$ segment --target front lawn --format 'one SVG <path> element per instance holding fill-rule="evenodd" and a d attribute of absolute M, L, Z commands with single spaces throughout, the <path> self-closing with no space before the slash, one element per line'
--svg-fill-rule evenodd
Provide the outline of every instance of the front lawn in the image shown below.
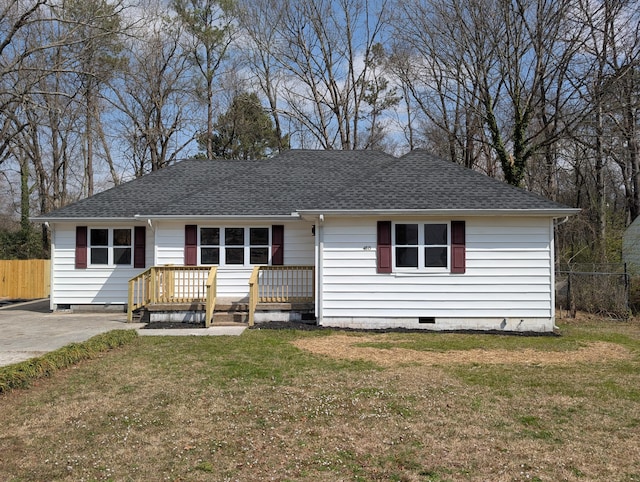
<path fill-rule="evenodd" d="M 640 322 L 584 321 L 561 323 L 561 337 L 534 337 L 416 333 L 390 334 L 248 330 L 240 337 L 140 337 L 130 344 L 38 381 L 33 387 L 0 395 L 0 480 L 31 481 L 54 480 L 167 480 L 416 481 L 472 480 L 603 480 L 640 481 Z"/>

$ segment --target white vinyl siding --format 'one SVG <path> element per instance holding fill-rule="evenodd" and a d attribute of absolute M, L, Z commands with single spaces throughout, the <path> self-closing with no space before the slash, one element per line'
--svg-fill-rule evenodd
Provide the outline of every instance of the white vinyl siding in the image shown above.
<path fill-rule="evenodd" d="M 93 304 L 97 305 L 116 304 L 126 305 L 128 293 L 128 280 L 144 270 L 121 266 L 113 267 L 91 267 L 84 269 L 75 269 L 75 225 L 57 223 L 54 227 L 54 261 L 52 267 L 52 305 Z M 146 267 L 168 265 L 184 266 L 185 222 L 153 222 L 153 230 L 146 224 Z M 312 224 L 304 222 L 284 223 L 284 265 L 314 265 L 314 239 L 311 232 Z M 252 266 L 232 266 L 218 268 L 218 297 L 223 298 L 245 298 L 248 294 L 248 281 L 252 271 Z M 251 227 L 251 224 L 243 223 L 237 226 Z M 119 222 L 118 227 L 127 226 Z M 232 224 L 224 223 L 226 227 Z M 111 227 L 105 223 L 104 227 Z"/>
<path fill-rule="evenodd" d="M 552 224 L 548 218 L 479 217 L 466 219 L 466 274 L 436 273 L 411 273 L 399 272 L 380 274 L 376 272 L 376 220 L 334 219 L 326 221 L 323 227 L 323 245 L 322 316 L 330 318 L 413 318 L 424 317 L 447 318 L 493 318 L 498 317 L 551 318 L 553 314 L 551 285 L 552 281 Z M 444 219 L 427 219 L 403 220 L 397 222 L 444 222 Z"/>
<path fill-rule="evenodd" d="M 75 269 L 75 225 L 56 223 L 53 227 L 53 252 L 51 298 L 52 306 L 57 305 L 94 304 L 98 305 L 113 304 L 127 304 L 128 280 L 144 270 L 130 266 L 91 266 L 81 269 Z M 147 225 L 146 230 L 146 266 L 150 267 L 153 263 L 153 232 Z M 98 225 L 92 224 L 91 227 L 99 227 L 110 228 L 115 225 Z M 124 224 L 118 222 L 117 227 L 129 227 Z M 133 231 L 135 224 L 130 225 Z"/>
<path fill-rule="evenodd" d="M 222 226 L 229 227 L 237 226 L 246 228 L 271 226 L 273 224 L 284 224 L 284 265 L 314 265 L 314 239 L 311 232 L 312 224 L 304 222 L 281 223 L 277 222 L 268 224 L 263 222 L 253 225 L 245 222 L 235 224 L 227 222 L 222 223 L 202 222 L 197 226 L 208 227 Z M 157 265 L 165 265 L 170 264 L 182 266 L 184 262 L 184 238 L 185 223 L 163 222 L 156 225 L 156 246 Z M 228 265 L 230 266 L 219 266 L 217 278 L 218 282 L 217 293 L 218 298 L 240 299 L 248 296 L 248 281 L 253 269 L 252 266 Z"/>

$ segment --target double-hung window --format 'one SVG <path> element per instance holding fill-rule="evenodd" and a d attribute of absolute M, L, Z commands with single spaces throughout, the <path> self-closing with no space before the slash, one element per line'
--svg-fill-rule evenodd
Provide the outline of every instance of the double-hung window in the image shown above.
<path fill-rule="evenodd" d="M 89 263 L 93 266 L 132 266 L 132 229 L 128 228 L 90 228 L 89 233 L 88 245 L 89 251 Z"/>
<path fill-rule="evenodd" d="M 201 264 L 212 265 L 218 265 L 220 262 L 220 228 L 200 228 L 200 248 Z"/>
<path fill-rule="evenodd" d="M 401 270 L 438 271 L 445 271 L 449 268 L 450 248 L 450 235 L 448 223 L 395 223 L 393 232 L 394 236 L 393 240 L 395 267 Z"/>
<path fill-rule="evenodd" d="M 250 265 L 269 264 L 270 244 L 270 229 L 266 227 L 201 227 L 199 240 L 200 250 L 200 264 L 207 265 Z"/>

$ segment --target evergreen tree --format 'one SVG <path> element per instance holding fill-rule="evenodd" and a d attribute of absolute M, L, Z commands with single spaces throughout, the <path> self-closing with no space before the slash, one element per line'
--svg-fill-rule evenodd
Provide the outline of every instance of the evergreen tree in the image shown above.
<path fill-rule="evenodd" d="M 240 93 L 234 97 L 227 111 L 219 116 L 214 125 L 214 131 L 211 136 L 214 158 L 251 160 L 267 158 L 278 151 L 279 145 L 288 145 L 288 136 L 284 136 L 280 144 L 272 119 L 262 105 L 256 93 Z M 207 140 L 206 133 L 202 133 L 198 141 L 202 150 L 207 146 Z"/>

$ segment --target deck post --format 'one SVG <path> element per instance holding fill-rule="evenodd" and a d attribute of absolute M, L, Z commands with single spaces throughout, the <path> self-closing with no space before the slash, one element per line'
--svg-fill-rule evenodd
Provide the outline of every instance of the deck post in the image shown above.
<path fill-rule="evenodd" d="M 131 323 L 133 319 L 133 314 L 134 292 L 134 282 L 133 280 L 129 280 L 128 285 L 128 299 L 127 322 Z"/>
<path fill-rule="evenodd" d="M 255 266 L 249 281 L 249 325 L 250 327 L 254 326 L 254 321 L 255 311 L 258 301 L 258 280 L 260 268 L 259 266 Z"/>
<path fill-rule="evenodd" d="M 205 322 L 205 327 L 210 327 L 215 307 L 217 290 L 217 267 L 212 267 L 209 272 L 208 278 L 206 284 L 206 299 Z"/>
<path fill-rule="evenodd" d="M 149 299 L 150 303 L 157 303 L 158 301 L 157 291 L 156 286 L 157 286 L 156 275 L 157 268 L 153 267 L 150 269 L 149 290 Z"/>

